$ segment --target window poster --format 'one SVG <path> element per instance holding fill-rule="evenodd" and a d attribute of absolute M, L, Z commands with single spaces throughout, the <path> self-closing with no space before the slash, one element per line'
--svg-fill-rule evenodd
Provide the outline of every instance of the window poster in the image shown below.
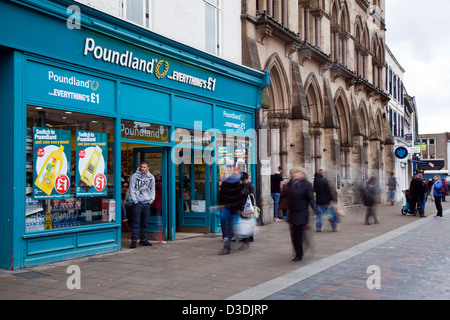
<path fill-rule="evenodd" d="M 67 130 L 56 129 L 47 127 L 33 127 L 33 161 L 34 165 L 33 172 L 33 198 L 41 200 L 54 199 L 65 199 L 70 198 L 70 172 L 71 132 Z"/>
<path fill-rule="evenodd" d="M 107 134 L 103 133 L 77 130 L 76 133 L 76 185 L 76 197 L 89 196 L 107 196 Z"/>

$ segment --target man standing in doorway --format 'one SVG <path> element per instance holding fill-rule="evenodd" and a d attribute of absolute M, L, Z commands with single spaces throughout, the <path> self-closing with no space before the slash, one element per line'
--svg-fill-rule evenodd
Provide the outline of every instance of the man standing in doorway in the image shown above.
<path fill-rule="evenodd" d="M 129 193 L 133 202 L 132 213 L 132 226 L 131 231 L 132 239 L 131 248 L 136 248 L 137 242 L 139 221 L 141 224 L 141 239 L 138 245 L 145 246 L 149 246 L 153 245 L 147 240 L 147 222 L 150 212 L 150 208 L 155 198 L 155 180 L 153 175 L 149 171 L 148 163 L 144 161 L 130 179 Z"/>
<path fill-rule="evenodd" d="M 282 193 L 283 184 L 282 167 L 278 165 L 278 169 L 275 174 L 271 175 L 271 195 L 273 199 L 274 205 L 274 221 L 281 221 L 281 220 L 278 216 L 278 206 L 280 199 L 281 191 Z"/>

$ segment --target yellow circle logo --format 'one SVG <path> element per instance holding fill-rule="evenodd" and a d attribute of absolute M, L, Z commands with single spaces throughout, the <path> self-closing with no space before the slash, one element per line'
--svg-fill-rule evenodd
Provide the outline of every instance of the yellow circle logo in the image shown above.
<path fill-rule="evenodd" d="M 167 61 L 161 60 L 157 63 L 155 70 L 155 76 L 160 79 L 164 78 L 166 75 L 169 69 L 169 63 Z M 160 68 L 162 64 L 163 62 L 164 64 L 164 70 L 161 74 L 160 72 Z"/>
<path fill-rule="evenodd" d="M 99 88 L 99 82 L 97 81 L 92 81 L 91 84 L 91 88 L 94 92 L 95 91 Z"/>

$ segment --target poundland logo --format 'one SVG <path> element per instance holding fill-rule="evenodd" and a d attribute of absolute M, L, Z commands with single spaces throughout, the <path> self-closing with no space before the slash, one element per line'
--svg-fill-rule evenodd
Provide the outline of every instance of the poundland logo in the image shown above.
<path fill-rule="evenodd" d="M 90 38 L 85 39 L 84 55 L 86 56 L 91 53 L 95 59 L 100 60 L 114 64 L 148 73 L 148 74 L 152 74 L 154 70 L 154 66 L 156 59 L 147 60 L 141 58 L 133 57 L 133 52 L 127 50 L 124 52 L 120 52 L 109 49 L 96 44 L 94 39 Z"/>
<path fill-rule="evenodd" d="M 245 119 L 245 115 L 241 114 L 237 114 L 233 112 L 234 113 L 228 113 L 225 111 L 223 111 L 223 116 L 227 118 L 236 119 L 234 120 L 244 121 Z"/>

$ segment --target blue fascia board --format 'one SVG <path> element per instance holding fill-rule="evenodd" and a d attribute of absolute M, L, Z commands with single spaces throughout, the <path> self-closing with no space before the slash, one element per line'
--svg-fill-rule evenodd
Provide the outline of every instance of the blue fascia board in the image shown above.
<path fill-rule="evenodd" d="M 188 46 L 118 18 L 112 16 L 79 3 L 66 0 L 10 0 L 15 3 L 54 17 L 60 19 L 67 20 L 70 15 L 67 12 L 67 8 L 71 5 L 77 5 L 81 10 L 81 28 L 85 28 L 131 44 L 174 59 L 208 70 L 260 87 L 265 87 L 269 85 L 269 80 L 266 72 L 255 70 L 242 65 L 239 65 L 202 51 Z"/>

